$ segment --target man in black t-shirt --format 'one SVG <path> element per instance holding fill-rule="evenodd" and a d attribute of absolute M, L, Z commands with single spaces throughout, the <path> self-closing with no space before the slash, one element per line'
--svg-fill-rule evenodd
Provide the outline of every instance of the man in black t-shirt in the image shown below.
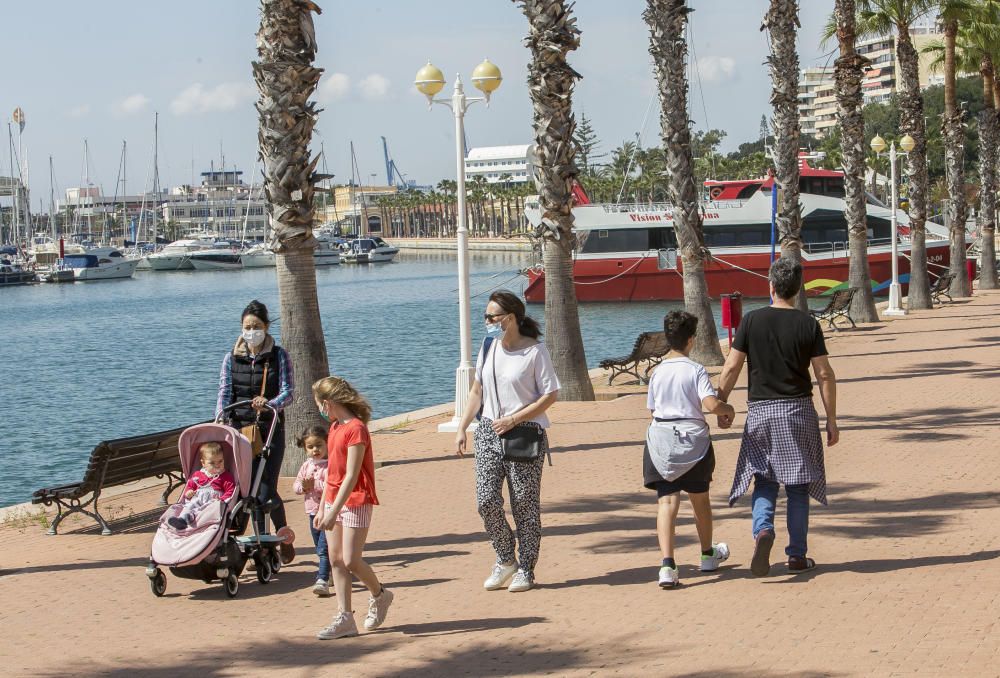
<path fill-rule="evenodd" d="M 812 570 L 816 562 L 806 556 L 810 496 L 826 505 L 826 483 L 822 441 L 817 414 L 813 405 L 810 366 L 815 374 L 826 413 L 827 446 L 835 445 L 839 438 L 836 417 L 836 381 L 828 356 L 821 328 L 814 318 L 797 310 L 793 301 L 802 284 L 802 266 L 788 259 L 778 259 L 771 266 L 769 277 L 772 305 L 747 314 L 739 327 L 719 382 L 719 398 L 726 402 L 742 370 L 744 360 L 748 363 L 748 412 L 730 499 L 730 506 L 746 492 L 752 478 L 754 482 L 752 501 L 754 548 L 750 571 L 758 577 L 770 572 L 770 551 L 775 538 L 774 515 L 779 485 L 785 485 L 789 544 L 786 550 L 788 570 L 794 573 Z"/>

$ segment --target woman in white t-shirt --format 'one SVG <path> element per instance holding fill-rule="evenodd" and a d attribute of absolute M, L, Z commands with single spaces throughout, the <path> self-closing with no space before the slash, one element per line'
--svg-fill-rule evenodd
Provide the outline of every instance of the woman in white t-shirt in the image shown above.
<path fill-rule="evenodd" d="M 463 457 L 467 449 L 466 430 L 481 407 L 481 419 L 474 435 L 478 511 L 497 556 L 496 562 L 484 585 L 487 590 L 506 588 L 511 592 L 526 591 L 534 587 L 534 568 L 538 558 L 541 535 L 540 504 L 540 482 L 548 442 L 545 430 L 550 426 L 546 411 L 557 399 L 560 385 L 546 347 L 539 340 L 541 333 L 538 323 L 527 316 L 524 303 L 512 292 L 500 289 L 490 296 L 485 315 L 488 337 L 477 359 L 476 376 L 456 437 L 456 453 Z M 541 431 L 540 454 L 530 462 L 506 461 L 500 436 L 519 426 L 535 427 Z M 516 527 L 516 540 L 504 513 L 503 486 L 505 479 L 509 485 L 512 512 Z"/>
<path fill-rule="evenodd" d="M 643 464 L 645 486 L 658 492 L 657 532 L 662 559 L 658 580 L 660 587 L 671 588 L 679 585 L 679 573 L 674 558 L 674 534 L 681 490 L 688 494 L 694 513 L 701 549 L 701 571 L 714 571 L 730 555 L 726 543 L 712 544 L 712 515 L 709 492 L 715 461 L 709 429 L 702 410 L 719 415 L 720 426 L 726 428 L 732 423 L 734 408 L 718 398 L 704 367 L 688 358 L 694 343 L 698 319 L 685 311 L 672 311 L 664 317 L 664 330 L 670 350 L 649 380 L 648 403 L 653 419 L 648 429 Z"/>

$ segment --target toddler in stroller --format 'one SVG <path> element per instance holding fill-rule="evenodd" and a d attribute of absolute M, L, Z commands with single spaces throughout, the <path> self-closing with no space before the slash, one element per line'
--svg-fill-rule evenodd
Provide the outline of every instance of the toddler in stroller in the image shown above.
<path fill-rule="evenodd" d="M 259 583 L 266 585 L 281 567 L 279 549 L 284 537 L 259 531 L 250 518 L 255 509 L 269 510 L 257 498 L 263 465 L 252 475 L 253 455 L 251 443 L 240 431 L 217 421 L 213 423 L 198 424 L 182 431 L 177 443 L 182 469 L 189 482 L 183 494 L 186 501 L 169 506 L 162 517 L 151 546 L 150 560 L 145 572 L 154 595 L 163 596 L 166 589 L 165 565 L 178 578 L 201 580 L 207 583 L 220 580 L 228 597 L 237 595 L 240 577 L 249 562 L 253 563 Z M 273 424 L 268 436 L 268 443 L 274 431 Z M 249 526 L 253 534 L 243 535 Z M 266 444 L 263 454 L 268 455 Z"/>
<path fill-rule="evenodd" d="M 168 524 L 178 530 L 186 529 L 194 521 L 199 510 L 217 500 L 228 501 L 232 496 L 236 488 L 235 478 L 226 470 L 222 446 L 217 442 L 204 442 L 198 448 L 202 468 L 194 473 L 189 480 L 184 491 L 185 504 L 179 515 L 168 518 Z"/>

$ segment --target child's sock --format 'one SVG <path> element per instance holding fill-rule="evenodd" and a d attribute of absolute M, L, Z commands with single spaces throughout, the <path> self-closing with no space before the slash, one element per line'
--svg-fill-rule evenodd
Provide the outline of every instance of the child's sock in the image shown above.
<path fill-rule="evenodd" d="M 710 548 L 702 551 L 702 555 L 710 557 L 714 555 L 715 551 L 715 547 L 714 546 Z"/>
<path fill-rule="evenodd" d="M 667 567 L 672 569 L 676 569 L 676 564 L 674 558 L 663 558 L 661 567 Z"/>

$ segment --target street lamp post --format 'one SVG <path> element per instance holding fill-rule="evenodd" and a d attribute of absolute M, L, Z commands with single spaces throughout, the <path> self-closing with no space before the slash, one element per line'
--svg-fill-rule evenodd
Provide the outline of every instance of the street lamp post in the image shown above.
<path fill-rule="evenodd" d="M 461 77 L 457 74 L 451 98 L 435 99 L 435 95 L 443 89 L 445 82 L 442 72 L 429 62 L 417 72 L 414 83 L 417 89 L 427 97 L 429 110 L 435 103 L 447 106 L 452 110 L 455 120 L 457 195 L 457 247 L 459 290 L 460 363 L 456 371 L 455 412 L 452 421 L 439 425 L 438 432 L 456 432 L 468 401 L 468 395 L 472 386 L 474 371 L 472 363 L 468 244 L 468 233 L 465 208 L 465 178 L 464 115 L 470 105 L 483 100 L 488 107 L 491 95 L 500 85 L 502 80 L 500 70 L 487 59 L 473 70 L 472 81 L 475 87 L 484 93 L 484 97 L 467 97 L 464 92 Z"/>
<path fill-rule="evenodd" d="M 889 291 L 889 303 L 883 314 L 887 316 L 902 316 L 907 314 L 901 303 L 901 287 L 899 282 L 898 263 L 898 231 L 897 212 L 898 206 L 897 183 L 897 154 L 895 140 L 889 146 L 890 181 L 891 247 L 891 281 Z M 877 134 L 870 144 L 871 148 L 878 155 L 886 150 L 886 141 Z M 915 142 L 909 135 L 905 135 L 900 141 L 900 148 L 905 156 L 915 147 Z"/>

